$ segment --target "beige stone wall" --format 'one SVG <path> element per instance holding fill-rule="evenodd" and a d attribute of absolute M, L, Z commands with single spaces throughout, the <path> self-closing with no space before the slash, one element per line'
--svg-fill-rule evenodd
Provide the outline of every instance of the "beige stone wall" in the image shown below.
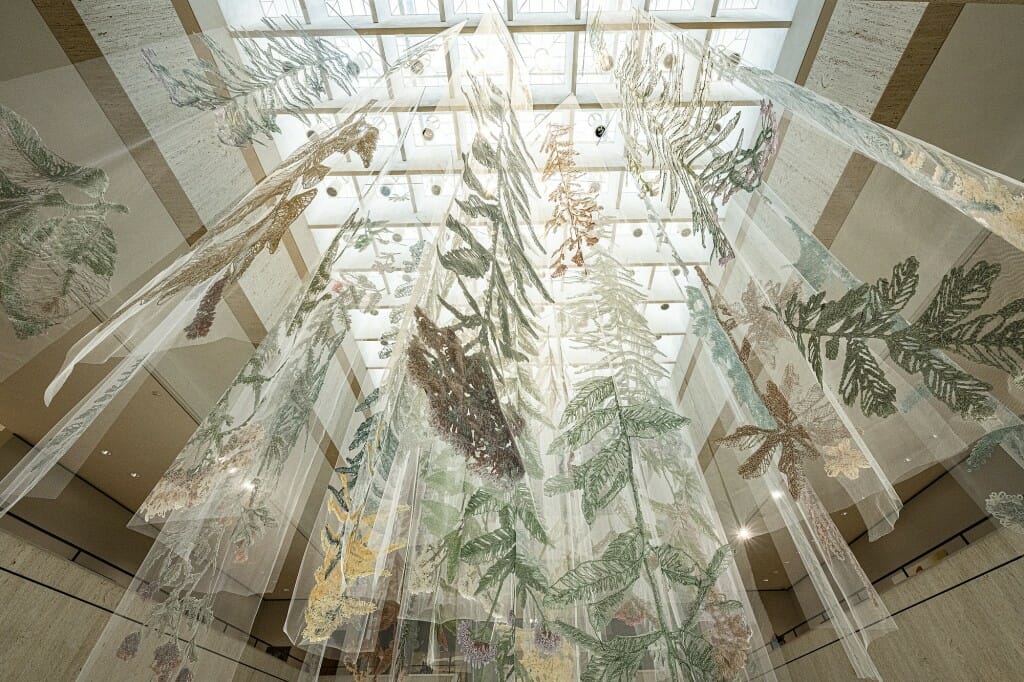
<path fill-rule="evenodd" d="M 867 648 L 884 680 L 900 681 L 1019 680 L 1024 666 L 1024 650 L 1019 646 L 1024 636 L 1024 537 L 1002 529 L 984 537 L 932 568 L 891 588 L 882 595 L 897 629 L 876 639 Z M 830 628 L 821 628 L 802 635 L 773 653 L 779 679 L 839 682 L 856 679 L 841 644 L 837 642 Z"/>
<path fill-rule="evenodd" d="M 0 679 L 24 681 L 45 680 L 63 681 L 75 679 L 107 624 L 123 593 L 122 587 L 77 565 L 0 530 L 0 604 L 0 632 L 5 637 L 0 652 Z M 199 661 L 193 668 L 197 679 L 242 682 L 266 682 L 297 679 L 299 670 L 226 634 L 213 631 L 204 644 L 213 651 L 201 652 Z M 100 663 L 94 667 L 90 679 L 119 680 L 143 680 L 151 678 L 149 651 L 145 648 L 130 662 L 118 660 L 112 647 L 108 654 L 101 652 Z"/>

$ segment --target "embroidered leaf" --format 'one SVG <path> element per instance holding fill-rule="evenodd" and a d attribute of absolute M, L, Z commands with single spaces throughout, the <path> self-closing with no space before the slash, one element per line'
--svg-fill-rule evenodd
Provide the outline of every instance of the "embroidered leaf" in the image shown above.
<path fill-rule="evenodd" d="M 472 539 L 462 545 L 461 552 L 462 559 L 471 564 L 477 564 L 487 562 L 512 549 L 515 544 L 516 534 L 513 529 L 502 527 Z"/>
<path fill-rule="evenodd" d="M 510 575 L 515 567 L 515 561 L 516 557 L 514 550 L 501 557 L 498 561 L 491 565 L 481 578 L 475 592 L 478 595 L 502 583 L 507 576 Z"/>
<path fill-rule="evenodd" d="M 557 439 L 558 444 L 571 450 L 575 450 L 590 442 L 599 433 L 615 420 L 619 413 L 613 408 L 603 408 L 592 411 L 581 419 Z M 553 443 L 552 448 L 556 447 Z"/>
<path fill-rule="evenodd" d="M 688 419 L 677 414 L 670 410 L 651 405 L 632 405 L 621 408 L 621 418 L 627 435 L 639 438 L 653 438 L 671 431 L 679 429 L 689 423 Z"/>
<path fill-rule="evenodd" d="M 514 569 L 516 578 L 521 585 L 525 585 L 539 593 L 545 592 L 548 587 L 548 580 L 542 568 L 536 563 L 534 559 L 521 552 L 517 554 Z"/>
<path fill-rule="evenodd" d="M 620 636 L 602 645 L 590 658 L 580 678 L 581 682 L 632 682 L 637 678 L 641 661 L 649 646 L 662 637 L 661 630 L 643 635 L 630 637 Z"/>
<path fill-rule="evenodd" d="M 601 646 L 601 641 L 593 637 L 581 630 L 561 621 L 555 621 L 550 624 L 552 628 L 572 643 L 589 650 L 595 650 Z"/>
<path fill-rule="evenodd" d="M 978 418 L 992 414 L 994 407 L 989 396 L 990 385 L 956 366 L 940 352 L 951 352 L 978 363 L 988 365 L 1016 375 L 1024 368 L 1024 298 L 1012 301 L 994 313 L 969 317 L 987 301 L 1000 268 L 981 260 L 967 271 L 955 267 L 944 276 L 938 290 L 918 320 L 909 324 L 899 317 L 918 287 L 918 262 L 912 257 L 894 267 L 891 280 L 883 279 L 851 289 L 837 301 L 826 302 L 821 291 L 802 304 L 795 293 L 779 312 L 787 327 L 793 332 L 799 350 L 806 356 L 821 382 L 820 340 L 826 339 L 826 357 L 830 360 L 838 358 L 840 343 L 845 343 L 846 350 L 839 390 L 848 406 L 858 400 L 866 416 L 887 416 L 895 412 L 895 388 L 868 346 L 872 340 L 883 341 L 895 363 L 912 375 L 920 375 L 925 386 L 932 394 L 962 416 Z"/>
<path fill-rule="evenodd" d="M 848 341 L 839 390 L 846 404 L 851 405 L 859 398 L 861 408 L 865 415 L 885 417 L 896 412 L 895 402 L 896 394 L 895 387 L 889 382 L 874 356 L 863 341 L 854 339 Z"/>
<path fill-rule="evenodd" d="M 439 262 L 447 269 L 465 277 L 474 278 L 480 278 L 485 275 L 489 266 L 489 258 L 470 248 L 458 248 L 444 253 L 439 253 Z"/>
<path fill-rule="evenodd" d="M 514 494 L 514 509 L 517 516 L 531 537 L 545 545 L 551 544 L 548 535 L 541 521 L 531 492 L 524 484 L 516 487 Z"/>
<path fill-rule="evenodd" d="M 983 261 L 974 265 L 965 275 L 963 267 L 955 267 L 944 276 L 934 297 L 919 319 L 920 325 L 935 329 L 943 329 L 960 322 L 971 313 L 979 309 L 989 297 L 992 286 L 1001 271 L 999 264 L 991 264 Z"/>
<path fill-rule="evenodd" d="M 628 481 L 630 465 L 630 452 L 628 442 L 622 436 L 615 436 L 606 443 L 597 454 L 576 470 L 575 475 L 583 492 L 583 514 L 588 523 L 593 523 L 596 512 L 604 508 L 618 493 Z"/>
<path fill-rule="evenodd" d="M 667 544 L 663 544 L 654 549 L 659 561 L 659 567 L 663 574 L 670 580 L 677 583 L 690 586 L 698 586 L 701 580 L 693 573 L 697 568 L 682 550 Z"/>
<path fill-rule="evenodd" d="M 972 447 L 966 463 L 967 470 L 973 472 L 980 468 L 992 455 L 996 446 L 1005 443 L 1010 447 L 1014 447 L 1019 451 L 1024 452 L 1024 424 L 1018 424 L 993 431 L 976 441 Z"/>
<path fill-rule="evenodd" d="M 600 631 L 606 627 L 614 614 L 620 607 L 628 595 L 633 582 L 625 585 L 619 590 L 599 600 L 588 605 L 588 615 L 591 625 L 595 630 Z"/>
<path fill-rule="evenodd" d="M 612 379 L 606 377 L 602 377 L 583 383 L 577 388 L 575 396 L 569 401 L 564 410 L 560 426 L 564 428 L 571 423 L 579 419 L 584 415 L 593 411 L 612 395 L 614 391 L 614 385 Z"/>
<path fill-rule="evenodd" d="M 639 563 L 620 560 L 606 560 L 602 559 L 584 562 L 561 577 L 553 584 L 545 598 L 545 603 L 553 606 L 568 605 L 578 601 L 591 599 L 600 594 L 610 591 L 623 584 L 635 582 L 639 575 Z"/>
<path fill-rule="evenodd" d="M 109 187 L 108 175 L 101 169 L 85 167 L 69 162 L 45 146 L 37 131 L 31 124 L 10 108 L 0 104 L 0 120 L 8 130 L 11 140 L 23 158 L 30 163 L 32 168 L 31 175 L 35 175 L 37 180 L 45 180 L 45 184 L 65 184 L 73 186 L 91 197 L 101 197 Z M 28 185 L 35 184 L 28 173 L 24 173 L 25 177 L 24 184 Z"/>
<path fill-rule="evenodd" d="M 253 143 L 258 135 L 268 137 L 280 130 L 275 120 L 276 109 L 282 109 L 306 123 L 308 119 L 303 110 L 312 107 L 327 94 L 326 81 L 334 82 L 347 95 L 355 94 L 355 80 L 360 70 L 359 65 L 327 39 L 309 35 L 297 21 L 288 18 L 288 28 L 299 33 L 297 39 L 272 36 L 258 40 L 243 38 L 234 41 L 244 57 L 241 61 L 233 57 L 214 40 L 201 36 L 214 57 L 214 62 L 196 58 L 178 75 L 159 62 L 153 49 L 143 49 L 143 55 L 151 71 L 165 88 L 172 103 L 177 106 L 219 111 L 220 139 L 225 144 L 241 147 Z M 271 20 L 263 19 L 271 30 L 277 28 Z"/>

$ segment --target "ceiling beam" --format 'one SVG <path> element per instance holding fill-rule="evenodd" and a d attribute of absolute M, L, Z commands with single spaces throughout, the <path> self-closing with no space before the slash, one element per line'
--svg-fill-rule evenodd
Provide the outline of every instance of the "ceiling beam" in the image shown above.
<path fill-rule="evenodd" d="M 302 107 L 291 110 L 278 109 L 273 112 L 277 115 L 288 115 L 297 112 L 315 115 L 332 115 L 348 113 L 352 107 L 347 103 L 325 103 L 310 107 Z M 616 110 L 620 108 L 620 103 L 617 97 L 601 101 L 591 96 L 577 96 L 577 104 L 579 109 L 590 110 Z M 463 102 L 449 102 L 442 103 L 420 103 L 415 113 L 468 112 L 468 106 Z M 571 92 L 564 95 L 544 95 L 534 100 L 532 111 L 548 111 L 556 109 L 563 104 Z M 709 97 L 704 100 L 710 102 L 729 102 L 735 107 L 756 107 L 760 105 L 760 99 L 739 99 L 732 97 Z M 408 113 L 413 110 L 413 102 L 398 101 L 373 111 L 381 113 L 387 112 Z M 681 100 L 678 106 L 686 106 L 692 104 L 692 100 Z M 566 105 L 567 110 L 577 107 Z"/>
<path fill-rule="evenodd" d="M 354 27 L 344 26 L 308 26 L 302 30 L 307 35 L 323 37 L 342 37 L 354 35 L 370 36 L 411 35 L 434 35 L 453 27 L 459 22 L 422 21 L 410 21 L 404 19 L 386 21 Z M 789 29 L 792 22 L 788 20 L 770 19 L 746 19 L 707 17 L 678 21 L 665 22 L 676 28 L 686 30 L 726 30 Z M 505 22 L 510 34 L 534 32 L 547 33 L 585 32 L 589 26 L 587 20 L 567 19 L 561 22 L 520 20 Z M 277 29 L 255 28 L 229 31 L 232 37 L 264 38 L 271 36 L 298 37 L 303 33 L 292 29 Z M 627 31 L 633 29 L 630 23 L 605 23 L 605 31 Z M 479 17 L 467 19 L 463 33 L 474 33 L 480 21 Z"/>

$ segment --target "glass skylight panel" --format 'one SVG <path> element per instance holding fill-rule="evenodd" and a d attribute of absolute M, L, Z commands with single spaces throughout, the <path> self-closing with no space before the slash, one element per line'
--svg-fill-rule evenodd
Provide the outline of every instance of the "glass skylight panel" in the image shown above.
<path fill-rule="evenodd" d="M 328 38 L 360 66 L 359 79 L 362 85 L 369 85 L 383 74 L 383 63 L 375 44 L 360 36 L 333 36 Z"/>
<path fill-rule="evenodd" d="M 489 12 L 496 7 L 491 0 L 455 0 L 453 10 L 456 15 L 467 15 L 484 14 Z"/>
<path fill-rule="evenodd" d="M 439 11 L 437 0 L 389 0 L 389 8 L 391 16 L 417 16 L 428 15 L 439 16 Z"/>
<path fill-rule="evenodd" d="M 585 41 L 581 39 L 579 48 L 580 52 L 579 69 L 577 76 L 577 83 L 593 84 L 598 83 L 612 83 L 611 69 L 612 64 L 601 64 L 598 56 Z M 613 54 L 618 54 L 620 41 L 623 35 L 621 32 L 609 32 L 605 38 L 609 51 Z"/>
<path fill-rule="evenodd" d="M 724 48 L 727 52 L 737 54 L 742 57 L 746 48 L 750 35 L 750 29 L 722 29 L 720 30 L 712 31 L 712 45 L 718 47 Z"/>
<path fill-rule="evenodd" d="M 694 9 L 694 0 L 651 0 L 649 8 L 652 11 L 690 11 Z"/>
<path fill-rule="evenodd" d="M 300 0 L 259 0 L 260 7 L 264 17 L 269 18 L 295 17 L 302 18 L 303 14 Z"/>
<path fill-rule="evenodd" d="M 371 16 L 370 5 L 370 0 L 325 0 L 325 6 L 328 16 L 344 18 L 355 17 L 362 17 Z"/>
<path fill-rule="evenodd" d="M 750 10 L 757 9 L 760 0 L 721 0 L 719 5 L 720 9 L 729 10 Z"/>
<path fill-rule="evenodd" d="M 407 139 L 411 139 L 415 147 L 449 146 L 454 145 L 455 137 L 453 114 L 446 112 L 419 113 L 416 117 L 415 126 Z"/>
<path fill-rule="evenodd" d="M 434 53 L 419 60 L 422 67 L 419 73 L 410 73 L 405 76 L 410 84 L 416 86 L 438 86 L 447 84 L 448 76 L 443 56 Z M 416 35 L 410 36 L 402 35 L 397 37 L 397 47 L 399 55 L 423 41 L 423 37 Z"/>
<path fill-rule="evenodd" d="M 529 69 L 531 83 L 537 85 L 546 85 L 561 84 L 566 82 L 567 45 L 567 36 L 563 33 L 530 33 L 515 33 L 515 41 Z"/>
<path fill-rule="evenodd" d="M 543 13 L 547 14 L 554 13 L 567 14 L 569 5 L 567 0 L 518 0 L 515 11 L 519 14 L 538 14 Z"/>

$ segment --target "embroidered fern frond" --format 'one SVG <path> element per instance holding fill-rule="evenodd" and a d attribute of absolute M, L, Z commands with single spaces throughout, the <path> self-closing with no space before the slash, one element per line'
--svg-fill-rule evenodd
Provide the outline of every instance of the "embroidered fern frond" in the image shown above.
<path fill-rule="evenodd" d="M 287 19 L 288 29 L 299 33 L 295 39 L 271 35 L 260 42 L 246 37 L 235 41 L 242 53 L 242 60 L 234 58 L 214 40 L 204 35 L 202 39 L 214 57 L 214 62 L 194 58 L 177 76 L 159 62 L 153 49 L 143 49 L 143 55 L 150 69 L 163 85 L 175 106 L 217 111 L 220 121 L 219 137 L 224 144 L 241 147 L 251 144 L 260 136 L 267 138 L 280 131 L 275 119 L 280 110 L 309 122 L 302 108 L 311 108 L 327 94 L 327 82 L 335 83 L 347 95 L 353 95 L 360 66 L 335 45 L 324 38 L 310 36 L 295 19 Z M 263 20 L 271 31 L 278 28 L 270 19 Z"/>
<path fill-rule="evenodd" d="M 541 150 L 548 155 L 541 179 L 546 181 L 554 177 L 559 181 L 548 197 L 553 206 L 553 216 L 545 223 L 545 234 L 561 228 L 565 229 L 566 237 L 552 255 L 551 274 L 553 278 L 561 277 L 567 271 L 569 262 L 578 267 L 585 267 L 583 246 L 593 246 L 598 243 L 596 215 L 603 208 L 597 204 L 595 191 L 583 188 L 581 180 L 583 173 L 578 170 L 575 159 L 577 155 L 572 140 L 572 127 L 551 123 Z"/>
<path fill-rule="evenodd" d="M 705 240 L 711 238 L 711 255 L 724 263 L 734 258 L 734 252 L 721 226 L 713 198 L 718 194 L 725 202 L 737 189 L 755 189 L 775 149 L 776 121 L 769 102 L 763 104 L 759 130 L 752 148 L 742 149 L 742 130 L 733 149 L 725 153 L 720 149 L 739 124 L 739 112 L 726 119 L 731 107 L 730 103 L 710 101 L 709 92 L 712 69 L 703 69 L 692 92 L 684 91 L 687 80 L 681 72 L 684 63 L 682 46 L 672 37 L 665 41 L 644 40 L 654 26 L 637 12 L 627 46 L 614 58 L 605 45 L 604 30 L 598 17 L 591 26 L 590 44 L 598 58 L 612 60 L 615 81 L 622 103 L 622 125 L 628 168 L 645 195 L 661 194 L 670 211 L 675 211 L 680 198 L 686 196 L 692 214 L 694 229 Z M 658 174 L 652 182 L 644 178 L 644 169 L 649 166 Z M 708 166 L 700 170 L 697 164 L 709 160 Z M 666 72 L 660 67 L 666 63 L 673 65 Z"/>
<path fill-rule="evenodd" d="M 941 353 L 946 352 L 1017 375 L 1024 366 L 1024 298 L 1014 300 L 993 313 L 973 315 L 988 299 L 1000 266 L 981 261 L 968 270 L 957 266 L 945 274 L 934 297 L 916 321 L 906 324 L 900 315 L 918 290 L 918 262 L 914 257 L 894 266 L 892 277 L 852 289 L 835 301 L 827 301 L 823 291 L 802 302 L 796 293 L 776 311 L 795 338 L 799 350 L 808 360 L 820 382 L 824 360 L 837 360 L 842 347 L 845 351 L 839 391 L 848 406 L 857 401 L 866 416 L 888 416 L 896 411 L 896 390 L 871 348 L 872 343 L 884 345 L 893 361 L 911 375 L 920 374 L 929 392 L 964 417 L 979 418 L 992 414 L 993 408 L 988 392 L 992 386 L 954 365 Z"/>
<path fill-rule="evenodd" d="M 116 264 L 117 248 L 113 232 L 107 223 L 108 213 L 127 213 L 127 207 L 103 201 L 110 181 L 102 169 L 85 167 L 67 161 L 46 147 L 35 128 L 14 111 L 0 104 L 0 302 L 19 339 L 40 334 L 107 295 Z M 85 203 L 75 201 L 75 195 L 81 193 L 95 200 Z"/>

